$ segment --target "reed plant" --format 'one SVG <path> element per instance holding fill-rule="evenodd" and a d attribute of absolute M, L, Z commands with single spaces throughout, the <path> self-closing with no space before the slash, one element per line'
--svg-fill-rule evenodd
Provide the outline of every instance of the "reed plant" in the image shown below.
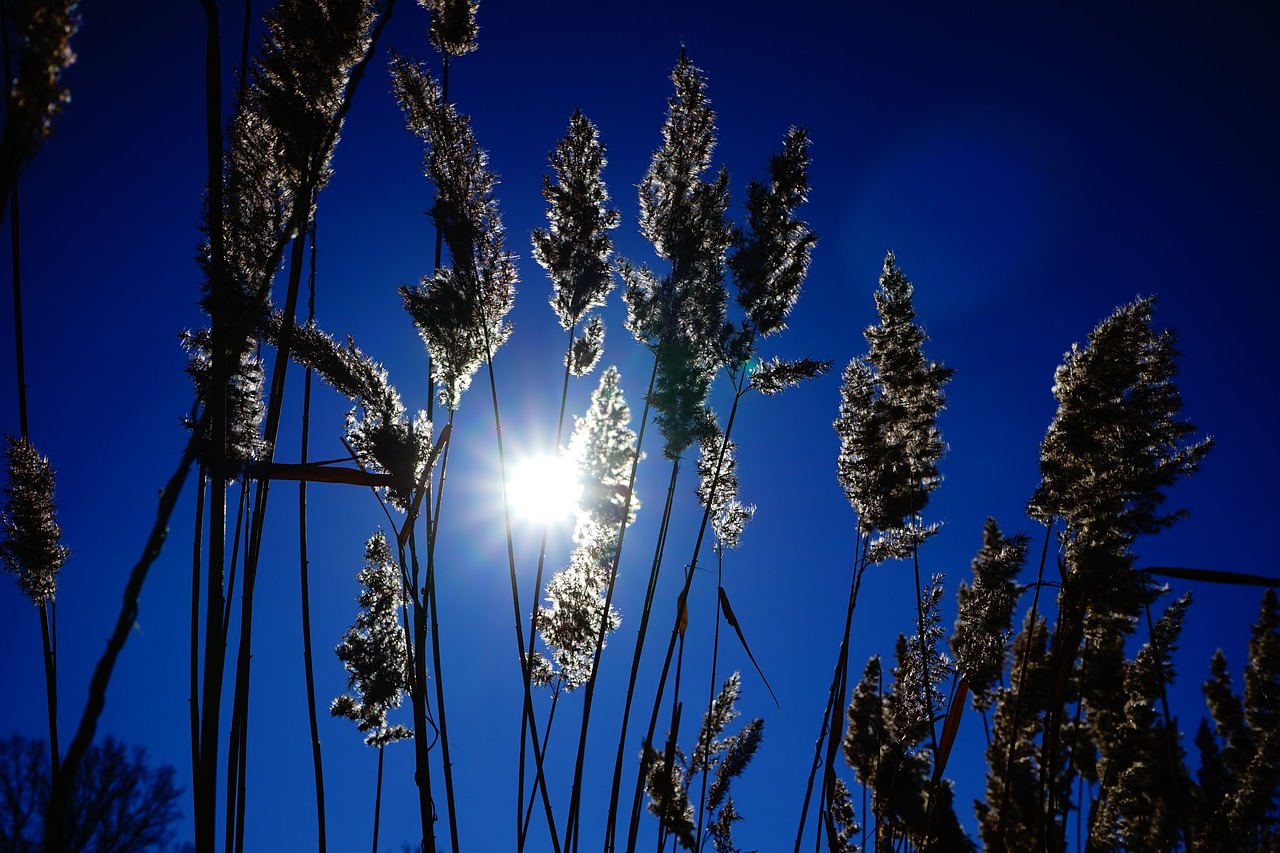
<path fill-rule="evenodd" d="M 762 718 L 729 733 L 745 699 L 720 629 L 731 628 L 768 693 L 774 692 L 748 641 L 765 633 L 734 613 L 738 566 L 751 560 L 743 535 L 756 510 L 738 494 L 743 460 L 734 433 L 753 393 L 769 397 L 828 372 L 831 361 L 769 354 L 799 297 L 818 238 L 801 213 L 810 191 L 810 138 L 803 128 L 788 130 L 762 178 L 748 182 L 736 223 L 727 169 L 714 167 L 717 129 L 705 75 L 683 51 L 674 65 L 660 143 L 638 185 L 638 224 L 656 259 L 648 264 L 615 257 L 612 233 L 621 220 L 603 180 L 606 156 L 598 127 L 574 111 L 542 185 L 548 224 L 532 233 L 533 258 L 551 279 L 550 303 L 563 336 L 563 380 L 551 451 L 572 460 L 582 487 L 566 562 L 545 578 L 550 529 L 542 529 L 536 558 L 518 561 L 510 507 L 497 354 L 509 339 L 518 268 L 499 212 L 497 171 L 449 89 L 452 61 L 477 49 L 476 0 L 424 0 L 440 71 L 392 52 L 389 85 L 411 132 L 422 140 L 434 245 L 426 274 L 397 293 L 426 350 L 425 381 L 399 383 L 429 402 L 412 410 L 374 354 L 322 328 L 315 313 L 316 213 L 341 130 L 392 8 L 365 0 L 281 0 L 254 60 L 245 53 L 229 120 L 223 121 L 219 7 L 206 1 L 207 170 L 200 254 L 205 325 L 183 333 L 195 395 L 187 446 L 165 490 L 71 746 L 62 754 L 57 733 L 56 574 L 68 556 L 53 509 L 53 469 L 31 442 L 21 401 L 22 436 L 9 438 L 1 558 L 41 615 L 52 764 L 46 849 L 57 850 L 77 771 L 94 738 L 114 665 L 135 621 L 140 594 L 190 470 L 199 470 L 192 554 L 190 661 L 191 791 L 198 851 L 248 849 L 252 657 L 277 650 L 254 648 L 254 605 L 273 481 L 299 482 L 300 600 L 319 851 L 329 845 L 311 635 L 307 485 L 324 481 L 370 490 L 386 528 L 366 541 L 359 614 L 337 648 L 351 691 L 331 704 L 379 749 L 371 847 L 379 849 L 385 745 L 412 738 L 420 850 L 492 847 L 496 825 L 465 826 L 460 800 L 493 796 L 458 784 L 447 708 L 456 688 L 442 670 L 451 602 L 441 550 L 446 482 L 475 476 L 466 457 L 448 464 L 459 412 L 479 370 L 487 377 L 512 609 L 521 712 L 514 806 L 516 848 L 638 850 L 647 811 L 656 848 L 733 851 L 750 826 L 729 790 L 762 746 Z M 809 839 L 816 850 L 1040 850 L 1093 849 L 1272 849 L 1280 835 L 1275 803 L 1280 789 L 1280 603 L 1270 589 L 1263 595 L 1239 689 L 1222 651 L 1213 657 L 1203 689 L 1210 713 L 1195 738 L 1200 770 L 1193 776 L 1167 691 L 1190 600 L 1157 578 L 1269 585 L 1274 579 L 1201 567 L 1142 566 L 1134 545 L 1184 517 L 1163 506 L 1172 484 L 1197 470 L 1211 446 L 1182 415 L 1174 334 L 1155 325 L 1153 297 L 1121 306 L 1067 353 L 1053 380 L 1058 409 L 1044 439 L 1028 517 L 1045 528 L 1037 565 L 1030 536 L 987 519 L 948 633 L 942 622 L 948 582 L 929 549 L 940 524 L 925 518 L 947 448 L 937 423 L 953 371 L 929 356 L 910 281 L 889 251 L 873 295 L 877 321 L 862 332 L 867 351 L 847 364 L 835 408 L 837 480 L 853 510 L 849 587 L 806 789 L 789 793 L 800 805 L 795 851 Z M 59 75 L 69 61 L 70 12 L 53 9 L 13 47 L 22 98 L 11 94 L 0 153 L 0 191 L 18 244 L 18 177 L 64 100 Z M 630 334 L 653 362 L 635 421 L 617 367 L 607 367 L 565 441 L 571 381 L 605 363 L 603 309 L 621 280 Z M 867 571 L 886 572 L 909 564 L 913 588 L 893 651 L 854 670 L 854 617 Z M 649 425 L 660 431 L 666 488 L 638 601 L 622 601 L 618 585 Z M 947 767 L 965 717 L 981 717 L 985 739 L 985 797 L 976 803 L 977 839 L 966 836 Z M 338 459 L 311 459 L 312 376 L 349 401 Z M 610 651 L 632 644 L 616 721 L 592 707 Z M 279 453 L 290 365 L 304 368 L 300 458 Z M 690 542 L 674 542 L 681 468 L 697 472 Z M 671 634 L 655 682 L 642 664 L 653 619 L 668 613 Z M 570 693 L 582 696 L 576 737 L 550 738 L 558 707 Z M 694 578 L 707 578 L 705 546 L 715 562 L 714 614 L 694 601 Z M 18 251 L 14 251 L 19 393 L 24 391 Z M 661 577 L 668 546 L 688 549 L 677 582 Z M 685 656 L 691 632 L 707 632 L 709 660 Z M 585 835 L 587 808 L 604 811 L 600 838 Z M 723 419 L 710 404 L 717 381 L 730 405 Z M 407 695 L 410 725 L 387 721 Z M 650 710 L 643 734 L 631 723 L 636 707 Z M 310 280 L 306 319 L 299 318 L 304 276 Z"/>

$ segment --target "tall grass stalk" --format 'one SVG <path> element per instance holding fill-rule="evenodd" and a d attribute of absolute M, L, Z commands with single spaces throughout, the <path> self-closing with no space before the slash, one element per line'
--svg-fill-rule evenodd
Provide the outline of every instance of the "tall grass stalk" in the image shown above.
<path fill-rule="evenodd" d="M 322 755 L 318 729 L 311 636 L 307 494 L 308 483 L 303 479 L 299 484 L 299 554 L 301 621 L 305 688 L 305 696 L 311 740 L 317 814 L 317 848 L 320 853 L 325 853 L 327 845 Z M 308 464 L 311 400 L 313 369 L 307 366 L 304 375 L 303 400 L 299 458 L 302 465 Z M 308 326 L 315 323 L 315 305 L 317 248 L 316 243 L 317 223 L 313 216 L 310 231 L 310 266 L 308 286 Z M 379 793 L 381 788 L 382 750 L 379 746 Z M 374 845 L 376 851 L 377 820 L 375 816 Z"/>
<path fill-rule="evenodd" d="M 564 850 L 576 850 L 582 778 L 585 766 L 586 747 L 596 684 L 601 662 L 607 628 L 607 620 L 602 620 L 595 642 L 591 672 L 585 687 L 582 718 L 578 741 Z M 636 444 L 636 451 L 629 476 L 627 495 L 619 527 L 616 549 L 605 594 L 604 611 L 607 615 L 612 604 L 624 542 L 632 505 L 639 462 L 643 454 L 643 444 L 658 367 L 655 359 L 647 389 Z M 623 713 L 622 730 L 616 755 L 605 829 L 604 849 L 613 850 L 621 776 L 625 745 L 625 733 L 641 646 L 638 638 Z M 641 612 L 641 632 L 647 623 L 651 597 L 646 593 L 646 603 Z M 667 507 L 671 502 L 676 471 L 672 470 L 672 482 L 667 495 Z M 651 575 L 650 588 L 654 580 Z"/>

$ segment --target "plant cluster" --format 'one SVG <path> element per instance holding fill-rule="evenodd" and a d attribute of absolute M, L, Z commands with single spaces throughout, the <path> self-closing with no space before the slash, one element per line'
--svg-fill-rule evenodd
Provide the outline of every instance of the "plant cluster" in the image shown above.
<path fill-rule="evenodd" d="M 74 814 L 119 744 L 92 746 L 110 678 L 189 470 L 199 470 L 192 572 L 190 704 L 192 794 L 198 851 L 244 850 L 254 593 L 273 482 L 298 481 L 302 629 L 315 778 L 318 849 L 326 850 L 324 784 L 311 653 L 306 494 L 310 482 L 367 487 L 389 527 L 365 542 L 358 616 L 336 646 L 350 689 L 330 705 L 379 750 L 372 847 L 378 849 L 384 747 L 411 739 L 422 850 L 460 849 L 470 828 L 461 825 L 450 748 L 438 554 L 452 432 L 473 380 L 488 381 L 502 497 L 508 490 L 496 353 L 510 336 L 517 270 L 499 212 L 497 176 L 469 118 L 449 98 L 452 62 L 477 49 L 476 0 L 424 0 L 440 70 L 392 53 L 389 88 L 422 144 L 435 252 L 420 280 L 397 291 L 425 347 L 428 409 L 411 413 L 383 366 L 349 338 L 342 343 L 315 322 L 316 207 L 355 89 L 366 79 L 391 7 L 366 0 L 281 0 L 222 125 L 217 6 L 209 1 L 208 175 L 199 254 L 207 326 L 182 333 L 195 397 L 188 445 L 163 498 L 69 750 L 58 749 L 52 609 L 59 570 L 69 558 L 54 511 L 54 472 L 26 435 L 8 438 L 0 561 L 42 615 L 50 727 L 50 770 L 10 742 L 27 790 L 0 785 L 22 822 L 44 809 L 45 850 L 76 846 Z M 1152 611 L 1169 589 L 1139 563 L 1134 544 L 1184 517 L 1163 507 L 1171 485 L 1197 470 L 1213 443 L 1182 417 L 1174 333 L 1156 327 L 1152 296 L 1120 307 L 1066 354 L 1053 383 L 1058 409 L 1040 448 L 1040 481 L 1027 505 L 1046 538 L 1034 579 L 1027 575 L 1031 539 L 988 518 L 948 636 L 941 615 L 947 577 L 929 567 L 928 547 L 940 524 L 925 518 L 947 447 L 937 423 L 954 370 L 928 357 L 911 281 L 889 251 L 873 296 L 877 321 L 862 332 L 867 352 L 847 363 L 835 406 L 836 477 L 855 515 L 846 614 L 796 833 L 797 852 L 810 828 L 829 850 L 1066 850 L 1072 829 L 1088 849 L 1276 849 L 1280 844 L 1280 601 L 1266 590 L 1238 692 L 1221 650 L 1211 660 L 1194 775 L 1166 695 L 1190 594 Z M 636 849 L 643 814 L 656 818 L 657 849 L 736 851 L 748 807 L 729 792 L 763 744 L 762 717 L 729 734 L 744 698 L 738 672 L 721 681 L 721 625 L 729 626 L 772 695 L 730 602 L 740 546 L 757 507 L 741 501 L 735 425 L 753 391 L 767 398 L 828 372 L 831 361 L 763 355 L 797 304 L 818 237 L 800 214 L 809 194 L 809 134 L 789 129 L 760 179 L 748 182 L 737 223 L 726 168 L 715 168 L 716 122 L 705 74 L 681 51 L 659 143 L 638 186 L 638 223 L 655 256 L 648 264 L 615 257 L 611 233 L 621 221 L 602 178 L 607 156 L 598 128 L 577 110 L 549 157 L 546 227 L 532 232 L 533 257 L 550 278 L 550 307 L 566 336 L 560 415 L 551 452 L 571 461 L 581 484 L 568 562 L 543 581 L 549 531 L 543 530 L 532 595 L 520 591 L 509 507 L 503 513 L 522 699 L 515 819 L 517 850 L 533 842 L 538 805 L 551 850 Z M 624 611 L 615 598 L 648 424 L 657 425 L 671 471 L 642 602 L 625 616 L 636 628 L 617 741 L 602 840 L 582 838 L 587 739 L 606 725 L 591 711 L 606 649 L 617 649 Z M 0 149 L 1 203 L 67 97 L 59 81 L 74 24 L 66 5 L 31 1 Z M 569 383 L 605 363 L 602 308 L 620 280 L 631 334 L 654 360 L 636 430 L 617 367 L 604 367 L 587 408 L 564 440 Z M 852 631 L 864 575 L 909 564 L 916 588 L 890 663 L 872 655 L 853 680 Z M 974 804 L 979 838 L 965 836 L 946 766 L 961 723 L 977 714 L 986 732 L 986 796 Z M 313 374 L 349 401 L 338 460 L 311 462 L 307 435 Z M 676 581 L 661 576 L 681 468 L 696 444 L 695 533 Z M 290 363 L 306 368 L 301 460 L 276 458 Z M 657 683 L 639 684 L 650 626 L 667 613 L 671 629 Z M 690 612 L 707 534 L 716 578 L 714 618 Z M 581 697 L 578 731 L 550 739 L 557 706 L 564 696 Z M 700 729 L 688 739 L 689 682 L 709 669 Z M 156 787 L 154 824 L 167 826 L 176 792 L 163 772 Z M 686 637 L 706 630 L 709 661 L 686 655 Z M 727 386 L 727 416 L 710 406 L 716 382 Z M 1221 582 L 1222 573 L 1184 568 L 1176 576 Z M 298 314 L 309 248 L 308 316 Z M 574 780 L 565 792 L 552 783 L 551 767 Z M 409 726 L 387 720 L 408 699 Z"/>

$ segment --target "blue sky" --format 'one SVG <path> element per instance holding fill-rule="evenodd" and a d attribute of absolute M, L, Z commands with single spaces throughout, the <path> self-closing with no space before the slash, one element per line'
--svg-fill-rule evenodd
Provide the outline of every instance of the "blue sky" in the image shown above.
<path fill-rule="evenodd" d="M 773 399 L 748 398 L 735 425 L 743 499 L 759 508 L 740 549 L 726 560 L 726 585 L 755 654 L 782 702 L 777 710 L 739 647 L 722 644 L 721 670 L 743 670 L 743 717 L 765 717 L 764 746 L 736 789 L 742 845 L 773 850 L 791 842 L 837 646 L 852 558 L 854 516 L 834 478 L 839 367 L 866 349 L 860 331 L 875 319 L 871 296 L 886 248 L 913 281 L 930 356 L 957 370 L 940 423 L 950 448 L 928 517 L 944 526 L 922 555 L 925 570 L 947 573 L 945 626 L 988 516 L 1039 541 L 1044 532 L 1024 515 L 1037 480 L 1037 448 L 1055 408 L 1049 388 L 1063 353 L 1117 305 L 1156 292 L 1158 323 L 1179 331 L 1186 416 L 1218 442 L 1200 473 L 1170 494 L 1191 519 L 1139 545 L 1140 563 L 1276 573 L 1261 529 L 1275 513 L 1277 468 L 1266 381 L 1274 371 L 1280 74 L 1275 21 L 1263 12 L 1179 3 L 1116 8 L 1109 5 L 684 2 L 530 4 L 485 0 L 477 52 L 454 63 L 450 90 L 502 178 L 497 193 L 521 275 L 512 339 L 494 360 L 509 453 L 539 453 L 552 443 L 560 377 L 561 332 L 546 303 L 550 283 L 529 256 L 528 232 L 546 220 L 539 190 L 547 155 L 577 107 L 598 125 L 610 159 L 604 176 L 622 216 L 617 253 L 638 262 L 653 258 L 637 229 L 635 188 L 657 143 L 680 47 L 706 74 L 736 206 L 792 124 L 811 131 L 813 193 L 804 213 L 821 238 L 791 326 L 763 354 L 835 360 L 833 374 Z M 203 13 L 198 2 L 87 3 L 67 80 L 73 99 L 21 184 L 23 285 L 32 438 L 59 471 L 58 497 L 66 543 L 74 550 L 58 594 L 60 722 L 67 743 L 162 485 L 179 458 L 192 397 L 176 333 L 199 324 L 198 224 L 203 180 Z M 411 409 L 426 406 L 423 349 L 395 291 L 430 270 L 432 239 L 419 141 L 405 130 L 383 69 L 386 48 L 434 63 L 423 9 L 401 1 L 346 125 L 319 208 L 318 323 L 383 361 Z M 487 392 L 477 384 L 460 407 L 441 542 L 442 639 L 463 842 L 470 850 L 509 848 L 520 696 Z M 256 605 L 247 848 L 292 849 L 315 835 L 298 620 L 295 501 L 289 487 L 273 503 Z M 189 483 L 114 680 L 100 730 L 143 745 L 189 783 L 186 691 L 192 490 Z M 347 487 L 311 488 L 313 625 L 320 702 L 343 690 L 346 676 L 330 651 L 353 618 L 364 539 L 385 520 L 369 495 Z M 668 470 L 653 442 L 637 488 L 645 507 L 627 537 L 617 601 L 624 623 L 605 653 L 586 784 L 608 785 L 620 701 Z M 1219 646 L 1238 673 L 1260 590 L 1194 585 L 1174 699 L 1188 748 L 1204 704 L 1197 688 Z M 367 844 L 376 758 L 347 721 L 322 719 L 332 850 Z M 11 700 L 0 705 L 0 733 L 45 731 L 37 617 L 14 589 L 0 590 L 1 673 Z M 869 571 L 854 626 L 854 667 L 912 628 L 914 583 L 905 565 Z M 683 474 L 656 610 L 661 639 L 697 527 L 692 476 Z M 382 845 L 396 850 L 416 833 L 410 747 L 389 748 Z M 616 364 L 637 417 L 650 357 L 623 329 L 625 307 L 616 291 L 607 306 L 605 364 Z M 981 719 L 968 714 L 951 767 L 965 826 L 981 786 Z M 322 390 L 314 407 L 312 458 L 339 457 L 344 399 Z M 711 576 L 694 584 L 688 671 L 704 673 L 715 592 Z M 538 531 L 526 523 L 515 531 L 522 595 L 529 598 Z M 18 432 L 12 350 L 0 375 L 0 430 Z M 300 373 L 292 379 L 281 459 L 295 459 Z M 225 69 L 238 56 L 239 13 L 224 9 Z M 583 410 L 596 377 L 572 385 L 569 411 Z M 582 831 L 589 848 L 603 813 L 588 803 Z M 552 566 L 568 556 L 567 530 L 552 536 Z M 556 712 L 571 720 L 581 701 L 570 694 Z M 0 328 L 12 329 L 12 302 L 0 304 Z M 729 400 L 722 384 L 712 399 L 723 416 Z M 564 725 L 558 750 L 573 749 Z"/>

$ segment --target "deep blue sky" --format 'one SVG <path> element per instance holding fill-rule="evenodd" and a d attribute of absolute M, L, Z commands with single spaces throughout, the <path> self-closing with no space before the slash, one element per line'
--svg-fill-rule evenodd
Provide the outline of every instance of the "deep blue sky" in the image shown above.
<path fill-rule="evenodd" d="M 1041 540 L 1023 506 L 1037 483 L 1037 446 L 1055 410 L 1049 387 L 1063 353 L 1117 306 L 1141 294 L 1159 293 L 1157 322 L 1180 332 L 1186 416 L 1218 441 L 1200 474 L 1171 493 L 1191 520 L 1138 546 L 1142 563 L 1276 573 L 1263 529 L 1276 514 L 1274 432 L 1267 382 L 1275 370 L 1280 78 L 1276 21 L 1265 12 L 1185 3 L 1108 5 L 683 2 L 532 4 L 486 0 L 480 11 L 480 50 L 455 62 L 450 90 L 502 177 L 498 195 L 522 276 L 512 339 L 495 360 L 507 445 L 516 454 L 549 446 L 559 389 L 561 333 L 547 305 L 548 280 L 529 256 L 528 231 L 546 221 L 539 189 L 547 155 L 576 107 L 597 123 L 610 155 L 605 177 L 622 215 L 618 253 L 638 262 L 653 258 L 637 231 L 635 190 L 657 142 L 680 46 L 707 75 L 736 203 L 793 123 L 813 135 L 812 200 L 804 212 L 822 239 L 789 329 L 764 354 L 835 360 L 834 374 L 774 399 L 749 398 L 736 425 L 743 496 L 759 513 L 726 565 L 726 584 L 756 656 L 782 701 L 778 712 L 735 643 L 723 645 L 721 669 L 743 669 L 743 715 L 766 718 L 764 745 L 737 790 L 740 844 L 769 851 L 791 842 L 836 649 L 852 557 L 854 516 L 834 479 L 839 368 L 866 348 L 860 331 L 875 319 L 871 295 L 887 247 L 914 283 L 930 356 L 957 370 L 940 424 L 950 448 L 928 517 L 945 525 L 923 553 L 923 570 L 947 573 L 945 625 L 988 516 Z M 58 498 L 70 558 L 58 594 L 61 726 L 68 743 L 131 566 L 141 549 L 160 488 L 179 457 L 192 396 L 176 332 L 199 324 L 198 220 L 203 179 L 203 13 L 197 0 L 86 5 L 67 82 L 74 98 L 21 185 L 24 300 L 32 438 L 60 471 Z M 421 144 L 405 130 L 384 72 L 387 47 L 434 63 L 422 9 L 402 0 L 356 101 L 319 203 L 318 323 L 384 361 L 411 408 L 427 402 L 421 346 L 394 290 L 430 269 L 429 190 L 420 173 Z M 520 689 L 487 392 L 474 388 L 460 409 L 441 543 L 442 637 L 464 844 L 472 850 L 509 849 Z M 248 848 L 301 849 L 315 836 L 309 745 L 303 701 L 294 490 L 277 489 L 256 606 Z M 100 730 L 140 744 L 189 782 L 186 689 L 192 492 L 189 484 L 110 691 Z M 346 676 L 330 651 L 353 618 L 363 542 L 384 518 L 364 491 L 312 488 L 313 613 L 320 702 L 343 690 Z M 624 623 L 605 655 L 587 785 L 608 785 L 619 705 L 668 471 L 653 441 L 638 486 L 645 507 L 628 537 L 617 599 Z M 1187 748 L 1204 707 L 1198 687 L 1218 646 L 1239 672 L 1259 590 L 1194 586 L 1175 698 Z M 43 734 L 45 717 L 36 614 L 13 589 L 1 589 L 2 733 Z M 367 844 L 376 757 L 347 721 L 322 719 L 333 850 Z M 914 585 L 907 566 L 886 565 L 868 573 L 854 629 L 855 670 L 912 626 Z M 411 747 L 389 748 L 382 837 L 389 849 L 416 837 Z M 683 477 L 657 609 L 661 642 L 697 521 L 690 476 Z M 618 292 L 608 304 L 605 364 L 617 364 L 637 417 L 650 357 L 624 332 Z M 968 802 L 981 791 L 981 720 L 967 714 L 952 765 L 963 822 L 973 828 Z M 710 576 L 694 585 L 687 678 L 703 685 L 715 589 Z M 344 399 L 322 390 L 313 411 L 313 459 L 339 456 Z M 0 430 L 18 432 L 12 348 L 0 373 Z M 525 525 L 516 543 L 524 597 L 529 597 L 537 531 Z M 239 12 L 225 10 L 226 69 L 238 57 Z M 561 700 L 561 753 L 581 699 Z M 583 840 L 593 845 L 604 810 L 588 803 Z M 583 409 L 596 376 L 573 385 L 570 411 Z M 277 458 L 296 459 L 296 417 Z M 553 538 L 553 564 L 569 552 L 565 533 Z M 9 298 L 0 301 L 0 330 L 13 328 Z"/>

